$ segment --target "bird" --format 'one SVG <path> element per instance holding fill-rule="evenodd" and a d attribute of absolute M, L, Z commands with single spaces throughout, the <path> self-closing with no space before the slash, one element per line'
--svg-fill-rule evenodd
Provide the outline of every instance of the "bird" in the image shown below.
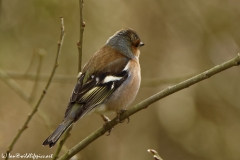
<path fill-rule="evenodd" d="M 118 118 L 134 100 L 139 90 L 141 81 L 141 70 L 139 62 L 140 51 L 140 47 L 144 46 L 144 44 L 140 39 L 136 31 L 130 28 L 123 28 L 117 32 L 107 40 L 106 44 L 95 53 L 84 66 L 82 70 L 78 75 L 78 80 L 73 90 L 62 122 L 58 127 L 43 143 L 44 146 L 48 144 L 50 148 L 54 146 L 62 135 L 70 126 L 81 118 L 93 112 L 99 114 L 106 123 L 110 121 L 110 119 L 104 115 L 107 113 L 116 113 Z"/>

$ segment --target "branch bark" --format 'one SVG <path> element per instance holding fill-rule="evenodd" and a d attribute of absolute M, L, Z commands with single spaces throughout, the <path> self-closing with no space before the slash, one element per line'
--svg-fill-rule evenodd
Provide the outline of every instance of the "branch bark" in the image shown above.
<path fill-rule="evenodd" d="M 125 112 L 120 116 L 120 121 L 121 121 L 142 110 L 146 108 L 150 105 L 159 100 L 174 93 L 189 87 L 216 74 L 232 67 L 240 65 L 240 55 L 239 53 L 236 57 L 226 62 L 216 66 L 204 72 L 184 81 L 177 84 L 173 86 L 168 87 L 165 89 L 146 99 L 131 108 Z M 97 130 L 84 139 L 66 153 L 59 159 L 61 160 L 65 160 L 69 159 L 94 141 L 98 138 L 103 135 L 109 130 L 118 124 L 117 118 L 115 118 L 109 122 L 105 127 L 102 127 Z"/>
<path fill-rule="evenodd" d="M 81 70 L 82 60 L 82 50 L 83 46 L 82 48 L 83 44 L 82 46 L 83 42 L 83 34 L 85 26 L 85 22 L 83 20 L 83 7 L 84 3 L 83 0 L 79 0 L 79 5 L 80 11 L 79 15 L 80 13 L 80 34 L 79 41 L 77 43 L 78 51 L 79 55 L 78 64 L 78 74 Z"/>
<path fill-rule="evenodd" d="M 71 134 L 71 131 L 73 127 L 73 126 L 72 124 L 69 128 L 69 130 L 68 128 L 60 142 L 59 143 L 58 147 L 56 151 L 53 156 L 52 160 L 57 160 L 59 154 L 61 150 L 64 145 L 64 144 L 67 139 Z"/>

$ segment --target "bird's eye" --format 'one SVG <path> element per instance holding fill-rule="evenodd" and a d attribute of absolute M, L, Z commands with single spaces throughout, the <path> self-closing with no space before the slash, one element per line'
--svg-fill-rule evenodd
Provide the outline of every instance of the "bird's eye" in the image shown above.
<path fill-rule="evenodd" d="M 139 47 L 144 46 L 144 43 L 140 41 L 136 43 L 135 46 L 135 47 Z"/>
<path fill-rule="evenodd" d="M 141 41 L 138 39 L 136 40 L 135 41 L 133 45 L 137 48 L 138 47 L 139 47 Z"/>

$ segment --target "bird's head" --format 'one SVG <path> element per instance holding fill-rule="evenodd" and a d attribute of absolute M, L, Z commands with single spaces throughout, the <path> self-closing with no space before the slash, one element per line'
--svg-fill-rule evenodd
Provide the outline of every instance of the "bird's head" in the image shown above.
<path fill-rule="evenodd" d="M 134 30 L 127 28 L 117 31 L 113 36 L 112 36 L 108 39 L 106 45 L 110 46 L 116 49 L 122 53 L 123 54 L 130 58 L 139 57 L 140 52 L 139 49 L 140 47 L 144 45 L 143 41 L 142 43 L 138 35 Z"/>

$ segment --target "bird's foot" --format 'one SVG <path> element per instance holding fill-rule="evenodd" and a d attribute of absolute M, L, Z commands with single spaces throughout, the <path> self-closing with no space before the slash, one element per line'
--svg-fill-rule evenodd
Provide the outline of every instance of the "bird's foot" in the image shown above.
<path fill-rule="evenodd" d="M 126 120 L 125 119 L 121 121 L 120 118 L 121 115 L 126 111 L 128 110 L 124 109 L 121 109 L 121 110 L 117 112 L 117 121 L 118 123 L 122 123 Z M 127 119 L 127 125 L 130 121 L 130 118 L 129 117 L 125 118 Z"/>
<path fill-rule="evenodd" d="M 101 116 L 105 123 L 104 123 L 103 127 L 107 127 L 108 123 L 111 121 L 107 116 L 103 115 L 101 115 Z M 105 136 L 109 136 L 110 135 L 113 128 L 111 128 L 110 130 L 109 128 L 107 135 Z"/>

